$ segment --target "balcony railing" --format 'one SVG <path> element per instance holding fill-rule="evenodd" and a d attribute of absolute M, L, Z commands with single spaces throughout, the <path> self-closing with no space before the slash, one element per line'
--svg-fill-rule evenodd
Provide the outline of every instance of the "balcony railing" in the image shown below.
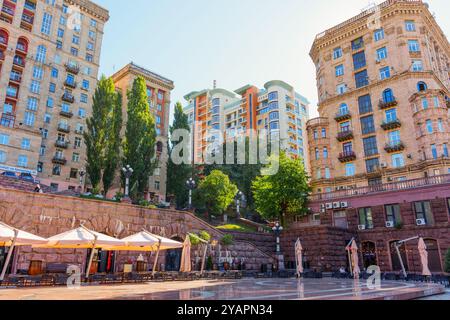
<path fill-rule="evenodd" d="M 69 93 L 68 94 L 67 92 L 63 94 L 62 99 L 63 101 L 71 103 L 74 103 L 75 99 L 73 95 Z"/>
<path fill-rule="evenodd" d="M 397 106 L 398 104 L 398 102 L 396 98 L 394 97 L 391 101 L 385 102 L 384 100 L 380 100 L 378 105 L 380 109 L 385 109 Z"/>
<path fill-rule="evenodd" d="M 0 36 L 0 44 L 5 45 L 7 45 L 7 41 L 5 37 Z"/>
<path fill-rule="evenodd" d="M 356 160 L 357 157 L 355 152 L 353 151 L 348 151 L 340 154 L 338 158 L 341 163 L 351 162 L 352 161 Z"/>
<path fill-rule="evenodd" d="M 25 23 L 33 24 L 34 20 L 34 18 L 25 14 L 23 14 L 22 17 L 22 21 L 27 22 Z"/>
<path fill-rule="evenodd" d="M 24 5 L 25 8 L 29 10 L 34 11 L 36 9 L 36 5 L 34 3 L 27 1 L 26 1 Z"/>
<path fill-rule="evenodd" d="M 13 64 L 18 66 L 23 67 L 25 66 L 25 63 L 23 59 L 22 58 L 18 58 L 17 55 L 13 60 Z"/>
<path fill-rule="evenodd" d="M 14 74 L 10 74 L 10 80 L 16 82 L 21 82 L 21 76 L 20 74 L 16 74 L 12 73 Z"/>
<path fill-rule="evenodd" d="M 65 165 L 67 162 L 66 158 L 62 156 L 59 155 L 55 155 L 52 160 L 53 163 L 56 164 Z"/>
<path fill-rule="evenodd" d="M 338 112 L 335 116 L 335 120 L 338 122 L 344 121 L 352 118 L 352 116 L 350 112 L 348 111 L 344 111 L 342 112 Z"/>
<path fill-rule="evenodd" d="M 58 148 L 67 149 L 69 145 L 69 142 L 67 141 L 56 140 L 55 145 Z"/>
<path fill-rule="evenodd" d="M 64 83 L 65 86 L 75 89 L 77 86 L 77 82 L 73 81 L 68 81 L 67 79 Z"/>
<path fill-rule="evenodd" d="M 70 111 L 67 111 L 61 110 L 60 113 L 61 116 L 68 118 L 72 118 L 74 114 Z"/>
<path fill-rule="evenodd" d="M 339 132 L 337 136 L 337 140 L 340 142 L 342 142 L 350 140 L 354 138 L 353 132 L 350 130 L 346 130 L 348 131 L 343 131 Z"/>
<path fill-rule="evenodd" d="M 9 15 L 14 16 L 14 11 L 13 9 L 8 7 L 9 6 L 3 6 L 2 9 L 2 11 Z"/>
<path fill-rule="evenodd" d="M 402 125 L 400 121 L 401 120 L 395 119 L 397 120 L 385 121 L 381 124 L 381 127 L 385 130 L 391 130 L 396 129 L 401 127 Z"/>
<path fill-rule="evenodd" d="M 70 126 L 63 124 L 58 124 L 58 128 L 57 126 L 58 131 L 66 133 L 69 133 L 70 131 Z"/>
<path fill-rule="evenodd" d="M 80 67 L 78 65 L 70 63 L 67 63 L 65 64 L 66 70 L 67 71 L 74 74 L 78 74 L 80 70 Z"/>
<path fill-rule="evenodd" d="M 404 143 L 400 141 L 401 142 L 393 143 L 386 144 L 385 149 L 386 152 L 390 153 L 402 151 L 406 148 L 405 147 Z"/>

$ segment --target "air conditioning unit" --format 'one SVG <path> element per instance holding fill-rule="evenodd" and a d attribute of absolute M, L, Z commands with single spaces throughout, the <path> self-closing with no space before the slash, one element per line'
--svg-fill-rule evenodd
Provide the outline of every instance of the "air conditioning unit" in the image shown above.
<path fill-rule="evenodd" d="M 326 209 L 329 210 L 333 209 L 333 203 L 327 203 L 326 205 Z"/>
<path fill-rule="evenodd" d="M 387 221 L 386 224 L 386 228 L 394 228 L 394 222 L 392 221 Z"/>
<path fill-rule="evenodd" d="M 417 219 L 416 222 L 417 226 L 425 226 L 426 224 L 426 223 L 425 219 Z"/>
<path fill-rule="evenodd" d="M 341 205 L 341 203 L 339 202 L 334 202 L 333 205 L 333 209 L 339 209 Z"/>
<path fill-rule="evenodd" d="M 364 225 L 359 225 L 358 227 L 358 231 L 359 230 L 361 231 L 366 230 L 366 226 Z"/>
<path fill-rule="evenodd" d="M 326 209 L 324 208 L 322 209 L 321 210 L 322 215 L 323 214 L 326 213 Z"/>
<path fill-rule="evenodd" d="M 381 168 L 387 168 L 388 166 L 388 164 L 386 163 L 381 163 Z"/>
<path fill-rule="evenodd" d="M 342 207 L 340 208 L 348 208 L 348 202 L 344 201 L 346 202 L 341 202 L 340 206 Z"/>
<path fill-rule="evenodd" d="M 321 204 L 320 208 L 323 210 L 324 209 L 326 209 L 326 205 L 325 204 Z"/>

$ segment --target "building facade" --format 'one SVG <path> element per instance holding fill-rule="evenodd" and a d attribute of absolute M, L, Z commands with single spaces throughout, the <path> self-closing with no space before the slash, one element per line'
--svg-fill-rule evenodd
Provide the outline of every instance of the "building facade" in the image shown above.
<path fill-rule="evenodd" d="M 282 150 L 286 151 L 291 157 L 304 159 L 305 167 L 309 171 L 309 162 L 307 148 L 306 123 L 309 118 L 309 103 L 307 99 L 295 91 L 292 86 L 283 81 L 275 80 L 265 83 L 263 90 L 251 85 L 247 85 L 232 92 L 222 89 L 204 90 L 187 94 L 185 98 L 189 103 L 183 110 L 188 116 L 194 136 L 193 149 L 195 150 L 193 156 L 196 163 L 201 163 L 209 144 L 214 141 L 218 141 L 220 135 L 225 139 L 233 139 L 239 136 L 248 135 L 251 130 L 259 134 L 264 128 L 269 135 L 276 132 L 279 136 Z"/>
<path fill-rule="evenodd" d="M 173 81 L 141 67 L 133 63 L 130 63 L 113 75 L 111 75 L 117 90 L 121 93 L 123 100 L 122 104 L 123 108 L 123 120 L 124 124 L 123 133 L 124 135 L 127 118 L 127 107 L 128 102 L 127 95 L 128 90 L 131 90 L 134 80 L 139 76 L 143 77 L 146 82 L 148 99 L 150 110 L 155 119 L 157 139 L 156 149 L 156 154 L 159 159 L 159 166 L 156 168 L 152 177 L 150 177 L 147 195 L 147 199 L 158 202 L 166 200 L 166 191 L 167 167 L 168 155 L 167 146 L 169 130 L 169 123 L 171 96 L 171 92 L 174 88 Z M 112 196 L 121 189 L 119 178 L 111 192 Z"/>
<path fill-rule="evenodd" d="M 316 65 L 320 118 L 310 120 L 308 124 L 309 151 L 311 155 L 312 181 L 314 192 L 319 193 L 446 174 L 450 172 L 449 143 L 449 83 L 450 44 L 423 1 L 390 1 L 386 2 L 318 35 L 311 49 L 311 57 Z M 379 16 L 374 27 L 370 22 L 375 15 Z"/>
<path fill-rule="evenodd" d="M 0 87 L 6 89 L 0 91 L 0 100 L 2 104 L 0 128 L 0 170 L 31 174 L 38 177 L 41 183 L 52 186 L 54 190 L 77 189 L 80 185 L 80 175 L 85 159 L 85 147 L 82 141 L 86 118 L 91 114 L 93 92 L 96 87 L 104 25 L 109 18 L 108 11 L 90 1 L 78 0 L 37 1 L 33 0 L 2 0 L 0 18 Z"/>

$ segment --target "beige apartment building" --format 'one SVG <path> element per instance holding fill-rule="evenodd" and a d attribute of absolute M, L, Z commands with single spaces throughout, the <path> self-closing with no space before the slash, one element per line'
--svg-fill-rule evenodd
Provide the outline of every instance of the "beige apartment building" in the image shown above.
<path fill-rule="evenodd" d="M 315 193 L 325 193 L 365 186 L 375 186 L 386 183 L 450 174 L 449 141 L 449 124 L 450 46 L 448 40 L 428 9 L 428 5 L 419 0 L 389 0 L 350 19 L 318 35 L 313 44 L 310 54 L 316 66 L 320 117 L 309 121 L 307 125 L 313 189 Z"/>
<path fill-rule="evenodd" d="M 104 25 L 109 18 L 108 11 L 90 1 L 82 0 L 59 0 L 47 1 L 25 0 L 0 0 L 0 89 L 0 100 L 2 104 L 0 128 L 0 171 L 12 171 L 18 173 L 30 173 L 38 178 L 43 184 L 50 185 L 56 190 L 77 189 L 80 185 L 80 173 L 83 169 L 85 158 L 85 147 L 82 141 L 82 135 L 85 128 L 85 120 L 91 113 L 92 96 L 96 86 L 97 80 Z"/>
<path fill-rule="evenodd" d="M 130 63 L 114 74 L 112 78 L 118 91 L 122 94 L 123 100 L 123 118 L 124 124 L 123 135 L 125 130 L 127 115 L 127 93 L 132 87 L 134 80 L 139 76 L 143 77 L 146 82 L 148 99 L 150 110 L 155 119 L 157 137 L 156 154 L 159 160 L 159 165 L 155 170 L 151 178 L 150 176 L 147 194 L 147 199 L 158 202 L 166 200 L 166 191 L 167 169 L 168 154 L 167 147 L 169 131 L 169 123 L 171 96 L 171 92 L 174 88 L 173 81 L 133 63 Z M 110 193 L 113 195 L 122 188 L 118 180 Z"/>

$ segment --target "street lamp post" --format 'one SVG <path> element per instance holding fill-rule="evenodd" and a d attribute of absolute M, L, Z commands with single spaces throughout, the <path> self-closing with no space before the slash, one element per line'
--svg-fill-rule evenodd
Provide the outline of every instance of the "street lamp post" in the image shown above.
<path fill-rule="evenodd" d="M 280 237 L 282 230 L 283 232 L 283 227 L 281 226 L 279 222 L 278 221 L 272 229 L 275 235 L 276 239 L 276 254 L 278 261 L 278 270 L 283 270 L 285 269 L 284 264 L 284 257 L 281 251 L 280 241 Z"/>
<path fill-rule="evenodd" d="M 235 197 L 236 205 L 237 219 L 240 219 L 240 209 L 241 201 L 245 201 L 243 192 L 239 191 L 238 192 Z"/>
<path fill-rule="evenodd" d="M 127 167 L 122 168 L 123 174 L 124 172 L 125 180 L 125 198 L 128 199 L 129 197 L 129 182 L 132 175 L 134 171 L 130 166 L 130 165 L 125 166 Z"/>
<path fill-rule="evenodd" d="M 194 179 L 190 178 L 190 179 L 186 181 L 186 185 L 189 191 L 189 210 L 193 209 L 192 208 L 192 195 L 193 191 L 196 187 L 196 181 L 195 183 Z"/>
<path fill-rule="evenodd" d="M 84 167 L 83 169 L 82 167 L 79 171 L 80 188 L 80 193 L 83 193 L 84 189 L 84 178 L 86 174 Z"/>

